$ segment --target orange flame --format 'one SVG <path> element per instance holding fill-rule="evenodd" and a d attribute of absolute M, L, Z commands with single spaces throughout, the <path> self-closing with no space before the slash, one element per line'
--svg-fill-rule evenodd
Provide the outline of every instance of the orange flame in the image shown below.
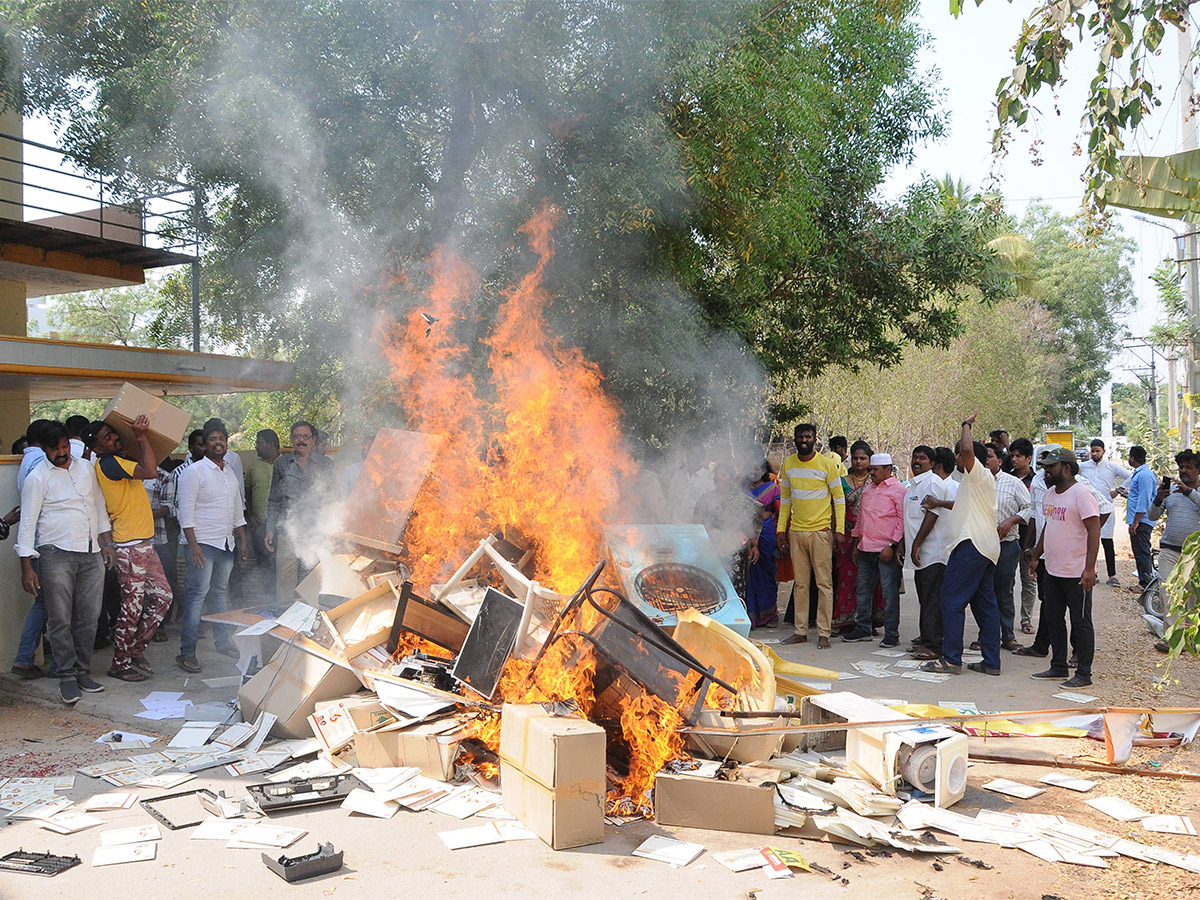
<path fill-rule="evenodd" d="M 500 529 L 516 529 L 534 545 L 535 578 L 550 589 L 569 594 L 583 581 L 602 554 L 602 526 L 617 516 L 621 485 L 634 483 L 638 470 L 623 441 L 617 404 L 605 393 L 601 371 L 580 352 L 549 333 L 544 314 L 550 299 L 542 280 L 555 254 L 552 233 L 561 212 L 546 204 L 521 228 L 537 258 L 534 268 L 504 293 L 491 332 L 479 339 L 483 323 L 469 312 L 480 281 L 463 259 L 441 247 L 428 263 L 430 282 L 425 305 L 376 335 L 391 366 L 391 380 L 411 412 L 410 429 L 443 437 L 442 456 L 417 498 L 404 532 L 405 557 L 419 590 L 448 575 L 475 547 L 481 536 Z M 593 680 L 597 664 L 591 650 L 565 639 L 551 646 L 536 667 L 516 658 L 506 665 L 497 693 L 509 703 L 575 699 L 586 717 L 594 708 Z M 621 735 L 630 752 L 630 770 L 621 787 L 639 811 L 649 809 L 644 796 L 660 766 L 683 753 L 679 713 L 655 697 L 643 696 L 627 704 L 621 715 Z M 492 749 L 499 747 L 499 715 L 479 720 L 475 736 Z M 487 372 L 477 369 L 476 342 L 487 347 Z"/>

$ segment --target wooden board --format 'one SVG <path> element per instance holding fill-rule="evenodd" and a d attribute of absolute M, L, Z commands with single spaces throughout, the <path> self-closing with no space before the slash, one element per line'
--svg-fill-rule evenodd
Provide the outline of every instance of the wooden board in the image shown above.
<path fill-rule="evenodd" d="M 467 637 L 469 626 L 447 611 L 436 605 L 427 602 L 412 592 L 410 581 L 402 585 L 396 616 L 387 644 L 388 653 L 395 653 L 401 631 L 408 631 L 455 653 L 460 651 Z"/>
<path fill-rule="evenodd" d="M 429 474 L 442 444 L 442 437 L 384 428 L 378 431 L 349 496 L 347 509 L 352 511 L 353 523 L 346 531 L 346 538 L 361 545 L 389 552 L 399 552 L 398 545 L 418 494 Z"/>

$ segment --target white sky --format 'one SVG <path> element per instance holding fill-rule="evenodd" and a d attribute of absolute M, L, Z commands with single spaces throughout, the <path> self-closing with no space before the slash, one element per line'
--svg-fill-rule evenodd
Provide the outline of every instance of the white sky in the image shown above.
<path fill-rule="evenodd" d="M 977 189 L 985 185 L 995 165 L 991 153 L 991 138 L 995 123 L 994 94 L 998 81 L 1013 69 L 1012 46 L 1019 34 L 1022 19 L 1035 5 L 987 0 L 978 9 L 972 0 L 964 0 L 964 13 L 956 20 L 949 13 L 949 0 L 921 0 L 921 19 L 932 40 L 922 55 L 922 64 L 940 70 L 944 108 L 949 112 L 949 133 L 940 143 L 920 149 L 913 165 L 891 173 L 887 191 L 894 195 L 925 173 L 938 178 L 948 173 Z M 1068 79 L 1055 100 L 1051 95 L 1038 96 L 1039 119 L 1015 140 L 1010 151 L 996 169 L 1009 211 L 1019 217 L 1038 197 L 1065 215 L 1078 211 L 1082 194 L 1083 157 L 1074 155 L 1086 86 L 1096 71 L 1096 58 L 1087 35 L 1077 43 L 1066 70 Z M 1135 335 L 1142 335 L 1161 315 L 1156 289 L 1148 276 L 1164 257 L 1175 257 L 1174 241 L 1167 229 L 1137 220 L 1131 212 L 1114 209 L 1116 221 L 1140 247 L 1133 262 L 1134 287 L 1140 302 L 1122 323 Z M 1164 156 L 1182 148 L 1178 97 L 1178 31 L 1169 27 L 1158 57 L 1150 68 L 1162 91 L 1162 104 L 1127 146 L 1125 151 Z M 1112 373 L 1116 382 L 1134 380 L 1124 366 L 1141 364 L 1125 356 L 1114 362 Z M 1034 139 L 1040 140 L 1041 165 L 1035 165 L 1029 150 Z M 1163 224 L 1179 230 L 1183 223 L 1160 219 Z"/>

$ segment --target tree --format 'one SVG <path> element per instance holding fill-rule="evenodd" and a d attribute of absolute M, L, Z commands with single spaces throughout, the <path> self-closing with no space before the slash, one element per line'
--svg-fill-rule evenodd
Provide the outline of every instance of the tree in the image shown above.
<path fill-rule="evenodd" d="M 1111 0 L 1050 0 L 1035 7 L 1022 26 L 1014 47 L 1015 65 L 1012 74 L 1001 79 L 996 91 L 998 120 L 992 144 L 996 153 L 1003 153 L 1015 128 L 1024 126 L 1035 109 L 1034 100 L 1043 89 L 1056 90 L 1065 80 L 1065 64 L 1076 47 L 1073 35 L 1098 51 L 1099 60 L 1085 100 L 1081 123 L 1086 138 L 1085 207 L 1089 215 L 1088 235 L 1095 235 L 1096 218 L 1104 209 L 1103 187 L 1121 175 L 1119 154 L 1127 138 L 1161 102 L 1162 87 L 1148 77 L 1148 57 L 1157 55 L 1168 25 L 1180 29 L 1187 21 L 1192 0 Z M 962 13 L 963 0 L 949 0 L 950 12 L 956 17 Z"/>
<path fill-rule="evenodd" d="M 1057 419 L 1078 422 L 1093 432 L 1099 429 L 1098 392 L 1109 381 L 1108 365 L 1118 349 L 1123 330 L 1117 319 L 1136 301 L 1128 261 L 1134 245 L 1115 229 L 1086 243 L 1078 223 L 1037 203 L 1030 208 L 1019 228 L 1037 250 L 1038 261 L 1034 273 L 1039 286 L 1039 304 L 1049 315 L 1046 338 L 1061 367 L 1051 374 L 1052 414 Z"/>
<path fill-rule="evenodd" d="M 963 416 L 972 411 L 979 411 L 979 434 L 997 427 L 1007 429 L 1013 437 L 1036 437 L 1045 422 L 1043 411 L 1052 403 L 1048 374 L 1057 364 L 1052 351 L 1045 344 L 1046 312 L 1028 298 L 993 303 L 969 302 L 962 309 L 963 331 L 945 348 L 908 348 L 902 361 L 892 368 L 853 371 L 835 367 L 797 386 L 798 397 L 810 408 L 822 434 L 845 434 L 851 441 L 863 438 L 876 450 L 890 452 L 899 459 L 915 444 L 952 445 Z"/>
<path fill-rule="evenodd" d="M 653 4 L 634 2 L 409 3 L 378 0 L 124 4 L 61 0 L 22 0 L 8 6 L 7 27 L 26 47 L 20 82 L 9 78 L 9 97 L 59 123 L 64 143 L 88 165 L 135 186 L 140 167 L 177 174 L 200 188 L 205 199 L 204 332 L 248 352 L 293 357 L 305 384 L 324 397 L 331 382 L 352 380 L 357 395 L 377 399 L 368 339 L 377 318 L 396 316 L 420 302 L 430 252 L 443 243 L 466 255 L 483 276 L 463 342 L 470 347 L 528 258 L 515 229 L 546 199 L 565 212 L 556 234 L 553 325 L 600 364 L 635 433 L 662 442 L 673 424 L 708 422 L 720 395 L 733 394 L 750 420 L 763 374 L 724 334 L 736 334 L 777 381 L 860 360 L 897 362 L 905 345 L 943 345 L 954 335 L 966 284 L 999 296 L 980 210 L 947 210 L 928 185 L 892 205 L 875 196 L 886 169 L 941 129 L 931 77 L 917 68 L 916 0 Z M 187 281 L 181 275 L 166 284 L 164 313 L 153 326 L 164 341 L 181 322 Z M 717 350 L 740 363 L 721 374 L 697 362 Z"/>

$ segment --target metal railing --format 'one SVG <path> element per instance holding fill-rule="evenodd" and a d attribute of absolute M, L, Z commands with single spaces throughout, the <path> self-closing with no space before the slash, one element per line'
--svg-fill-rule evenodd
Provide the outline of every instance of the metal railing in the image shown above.
<path fill-rule="evenodd" d="M 199 257 L 199 225 L 196 189 L 178 180 L 127 172 L 120 179 L 96 173 L 77 156 L 47 144 L 0 132 L 0 217 L 35 224 L 45 224 L 68 231 Z"/>

